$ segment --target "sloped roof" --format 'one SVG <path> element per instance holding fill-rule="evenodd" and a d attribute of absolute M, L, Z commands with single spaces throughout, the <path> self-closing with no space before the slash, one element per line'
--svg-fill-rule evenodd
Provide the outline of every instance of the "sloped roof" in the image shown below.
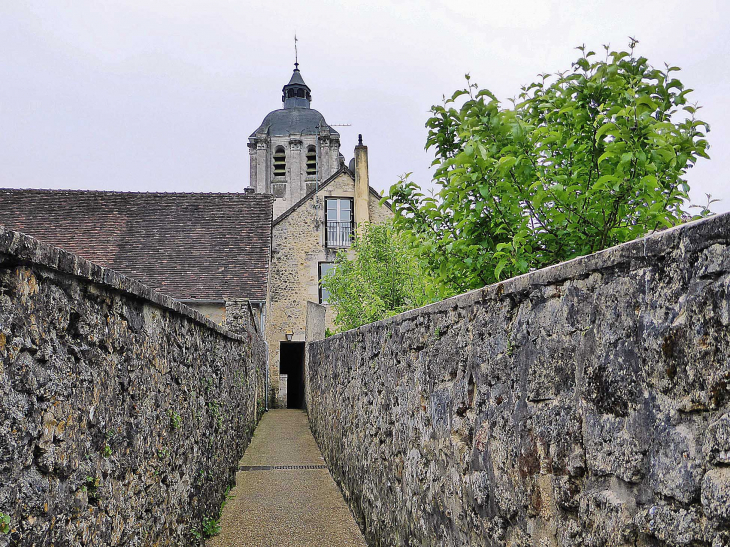
<path fill-rule="evenodd" d="M 296 67 L 293 72 L 289 82 L 285 87 L 294 85 L 298 85 L 303 86 L 309 88 L 302 78 L 300 70 Z"/>
<path fill-rule="evenodd" d="M 154 193 L 54 190 L 0 189 L 0 225 L 22 232 L 139 280 L 155 289 L 176 299 L 220 300 L 231 298 L 246 298 L 263 301 L 266 297 L 270 250 L 273 195 L 246 193 Z"/>
<path fill-rule="evenodd" d="M 347 167 L 343 165 L 316 188 L 307 193 L 297 202 L 275 219 L 273 223 L 273 227 L 277 225 L 290 215 L 303 204 L 311 198 L 318 192 L 322 190 L 343 173 L 349 175 L 354 183 L 355 177 L 353 172 Z M 370 194 L 379 199 L 383 197 L 371 186 L 369 186 Z M 391 205 L 387 200 L 384 204 L 388 209 L 391 209 Z"/>
<path fill-rule="evenodd" d="M 294 133 L 305 135 L 318 135 L 321 127 L 329 127 L 321 113 L 314 109 L 301 107 L 290 107 L 271 111 L 264 119 L 261 125 L 251 134 L 249 138 L 254 138 L 260 134 L 265 134 L 269 136 L 287 136 Z M 338 132 L 330 127 L 330 134 L 334 136 L 339 136 Z"/>

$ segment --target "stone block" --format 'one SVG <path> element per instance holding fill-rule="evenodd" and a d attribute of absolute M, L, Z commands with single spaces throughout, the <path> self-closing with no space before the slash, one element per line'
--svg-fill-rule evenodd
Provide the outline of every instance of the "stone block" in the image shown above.
<path fill-rule="evenodd" d="M 707 463 L 714 465 L 730 465 L 730 413 L 727 413 L 709 425 L 705 437 L 703 447 L 703 453 L 706 459 Z"/>
<path fill-rule="evenodd" d="M 730 467 L 723 467 L 709 470 L 705 475 L 702 482 L 702 493 L 701 498 L 703 510 L 708 517 L 718 520 L 726 525 L 730 523 Z"/>
<path fill-rule="evenodd" d="M 286 187 L 287 187 L 286 183 L 274 183 L 270 186 L 272 186 L 272 193 L 276 199 L 285 198 L 286 196 Z"/>

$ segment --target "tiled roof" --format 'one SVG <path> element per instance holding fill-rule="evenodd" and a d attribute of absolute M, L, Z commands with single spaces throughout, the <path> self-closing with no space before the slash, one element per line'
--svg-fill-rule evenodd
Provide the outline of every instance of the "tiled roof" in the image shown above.
<path fill-rule="evenodd" d="M 261 125 L 251 134 L 249 138 L 255 138 L 260 134 L 265 134 L 269 136 L 288 136 L 293 133 L 297 133 L 303 135 L 315 135 L 319 134 L 322 127 L 329 127 L 321 113 L 314 109 L 299 107 L 291 107 L 271 111 L 264 119 Z M 329 130 L 331 136 L 339 136 L 338 132 L 330 127 Z"/>
<path fill-rule="evenodd" d="M 23 232 L 123 274 L 137 279 L 157 290 L 178 299 L 218 300 L 241 297 L 263 302 L 266 296 L 270 251 L 273 196 L 265 194 L 223 193 L 145 193 L 59 190 L 0 189 L 0 225 Z"/>

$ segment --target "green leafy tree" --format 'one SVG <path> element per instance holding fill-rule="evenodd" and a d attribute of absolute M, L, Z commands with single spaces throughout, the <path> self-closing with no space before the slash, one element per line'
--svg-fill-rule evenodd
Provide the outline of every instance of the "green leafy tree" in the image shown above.
<path fill-rule="evenodd" d="M 353 258 L 345 250 L 338 253 L 334 268 L 322 279 L 321 286 L 329 292 L 328 302 L 333 306 L 336 313 L 335 322 L 340 330 L 347 330 L 397 314 L 410 309 L 422 306 L 447 296 L 424 270 L 412 249 L 404 238 L 399 236 L 392 222 L 381 224 L 366 224 L 359 227 L 360 232 L 353 242 Z"/>
<path fill-rule="evenodd" d="M 648 232 L 685 221 L 688 185 L 684 176 L 700 157 L 708 158 L 705 136 L 710 126 L 694 117 L 698 107 L 687 103 L 689 91 L 674 75 L 678 67 L 653 68 L 644 57 L 634 56 L 635 39 L 627 51 L 609 51 L 598 61 L 594 52 L 578 47 L 582 54 L 569 71 L 555 75 L 541 75 L 538 81 L 524 87 L 509 109 L 503 107 L 490 90 L 480 90 L 467 78 L 467 87 L 431 110 L 427 148 L 435 150 L 435 194 L 428 196 L 407 175 L 389 191 L 396 214 L 396 225 L 408 235 L 439 280 L 456 291 L 464 291 L 633 239 Z"/>

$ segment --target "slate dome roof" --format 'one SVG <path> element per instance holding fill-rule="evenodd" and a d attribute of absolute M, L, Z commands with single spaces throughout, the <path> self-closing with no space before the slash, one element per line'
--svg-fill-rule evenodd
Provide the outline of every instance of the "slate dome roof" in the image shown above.
<path fill-rule="evenodd" d="M 328 126 L 322 114 L 316 110 L 310 108 L 311 97 L 309 88 L 304 81 L 296 62 L 290 81 L 282 89 L 283 108 L 270 112 L 264 119 L 261 125 L 249 136 L 254 139 L 257 135 L 264 134 L 270 136 L 287 136 L 292 134 L 313 135 L 318 134 L 321 127 L 329 127 L 331 135 L 339 136 L 338 132 Z"/>
<path fill-rule="evenodd" d="M 285 136 L 295 133 L 307 135 L 319 134 L 319 127 L 329 127 L 321 113 L 316 110 L 309 108 L 284 108 L 270 112 L 264 119 L 260 126 L 250 137 L 254 137 L 258 134 L 264 133 L 270 136 Z M 330 127 L 331 134 L 336 135 L 340 134 Z"/>

